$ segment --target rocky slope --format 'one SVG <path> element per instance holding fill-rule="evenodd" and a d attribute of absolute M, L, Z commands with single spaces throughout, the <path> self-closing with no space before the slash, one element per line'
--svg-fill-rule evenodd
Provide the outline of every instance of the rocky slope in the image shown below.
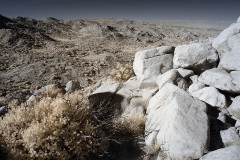
<path fill-rule="evenodd" d="M 185 21 L 184 24 L 174 21 L 147 22 L 139 21 L 104 19 L 91 19 L 66 21 L 53 18 L 47 18 L 43 20 L 36 20 L 31 18 L 19 17 L 11 19 L 0 15 L 0 97 L 4 97 L 8 100 L 17 98 L 24 102 L 25 97 L 31 95 L 36 88 L 52 83 L 57 83 L 61 85 L 65 85 L 67 81 L 74 79 L 80 81 L 82 88 L 94 84 L 100 78 L 105 76 L 111 69 L 115 68 L 116 63 L 128 64 L 132 64 L 135 52 L 140 50 L 153 48 L 158 46 L 167 45 L 175 45 L 188 43 L 194 41 L 207 41 L 208 37 L 216 36 L 223 29 L 223 25 L 216 27 L 203 22 L 194 26 L 192 22 Z"/>
<path fill-rule="evenodd" d="M 240 122 L 240 70 L 239 66 L 240 50 L 240 21 L 238 20 L 220 33 L 212 42 L 197 43 L 193 43 L 185 45 L 180 45 L 175 48 L 172 46 L 162 46 L 147 50 L 140 51 L 135 54 L 133 65 L 135 76 L 122 83 L 114 81 L 104 80 L 100 81 L 89 97 L 96 100 L 98 96 L 108 93 L 103 99 L 111 101 L 115 105 L 121 108 L 122 123 L 126 124 L 130 122 L 135 123 L 137 129 L 138 127 L 136 122 L 141 120 L 145 123 L 144 136 L 145 159 L 194 160 L 194 159 L 207 160 L 240 160 L 240 136 L 239 132 Z"/>
<path fill-rule="evenodd" d="M 0 72 L 1 90 L 0 113 L 3 114 L 7 111 L 5 105 L 12 99 L 17 99 L 29 105 L 34 103 L 36 99 L 48 87 L 40 87 L 51 83 L 56 88 L 60 87 L 67 94 L 72 92 L 76 89 L 82 89 L 84 94 L 94 106 L 103 105 L 116 109 L 110 112 L 119 116 L 111 123 L 120 124 L 133 132 L 135 137 L 123 137 L 124 141 L 131 139 L 127 144 L 123 144 L 119 159 L 172 159 L 176 160 L 195 159 L 205 160 L 224 159 L 240 160 L 239 151 L 240 139 L 239 135 L 240 119 L 239 97 L 240 91 L 239 47 L 240 37 L 240 20 L 221 32 L 217 29 L 206 29 L 201 33 L 202 28 L 187 28 L 180 25 L 176 26 L 162 25 L 158 23 L 147 23 L 139 21 L 117 20 L 84 20 L 66 21 L 50 18 L 40 21 L 29 18 L 20 17 L 12 19 L 1 16 L 0 20 L 0 55 L 1 65 Z M 110 73 L 111 69 L 116 68 L 117 61 L 124 64 L 131 64 L 135 75 L 132 74 L 131 67 L 121 67 Z M 115 149 L 110 147 L 104 149 L 110 151 Z M 139 147 L 145 152 L 143 157 Z M 215 38 L 208 38 L 220 34 Z M 134 148 L 128 149 L 129 145 Z"/>

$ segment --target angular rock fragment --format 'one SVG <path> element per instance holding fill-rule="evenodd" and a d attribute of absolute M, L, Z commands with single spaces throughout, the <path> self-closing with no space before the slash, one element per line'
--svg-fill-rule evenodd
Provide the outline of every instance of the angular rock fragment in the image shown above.
<path fill-rule="evenodd" d="M 198 80 L 203 83 L 207 85 L 212 86 L 221 90 L 226 91 L 232 93 L 240 93 L 240 71 L 233 71 L 229 73 L 222 69 L 217 68 L 213 68 L 213 69 L 208 70 L 202 73 L 199 78 Z"/>
<path fill-rule="evenodd" d="M 173 57 L 174 47 L 170 46 L 163 46 L 154 49 L 142 51 L 137 52 L 133 63 L 133 68 L 135 73 L 139 79 L 140 81 L 140 88 L 152 88 L 156 87 L 156 85 L 155 81 L 158 75 L 159 75 L 171 69 L 172 69 L 172 61 Z"/>
<path fill-rule="evenodd" d="M 217 38 L 214 39 L 212 44 L 213 48 L 215 48 L 217 50 L 220 57 L 220 58 L 223 57 L 224 54 L 235 53 L 239 54 L 240 52 L 240 37 L 239 39 L 240 33 L 240 23 L 234 23 L 220 33 Z"/>
<path fill-rule="evenodd" d="M 238 96 L 234 98 L 232 103 L 227 109 L 230 114 L 240 120 L 240 96 Z"/>
<path fill-rule="evenodd" d="M 207 154 L 201 158 L 199 159 L 202 160 L 239 160 L 240 158 L 240 146 L 234 145 L 235 146 L 231 146 L 224 148 L 216 150 Z"/>
<path fill-rule="evenodd" d="M 216 52 L 211 46 L 211 45 L 203 43 L 193 43 L 195 44 L 184 45 L 176 47 L 174 54 L 173 63 L 174 68 L 183 68 L 190 69 L 196 72 L 201 72 L 211 68 L 216 67 L 218 58 L 218 56 Z"/>
<path fill-rule="evenodd" d="M 147 110 L 147 117 L 145 129 L 145 133 L 147 133 L 145 141 L 148 149 L 159 148 L 159 153 L 158 157 L 160 160 L 162 155 L 169 157 L 169 159 L 197 159 L 201 157 L 208 149 L 207 145 L 208 141 L 208 118 L 206 114 L 206 104 L 198 100 L 192 98 L 188 93 L 176 86 L 169 83 L 162 87 L 156 95 L 152 97 L 149 103 Z"/>
<path fill-rule="evenodd" d="M 240 138 L 236 131 L 235 127 L 230 127 L 229 129 L 220 131 L 221 137 L 225 147 L 226 147 L 234 145 L 239 145 L 240 147 Z"/>

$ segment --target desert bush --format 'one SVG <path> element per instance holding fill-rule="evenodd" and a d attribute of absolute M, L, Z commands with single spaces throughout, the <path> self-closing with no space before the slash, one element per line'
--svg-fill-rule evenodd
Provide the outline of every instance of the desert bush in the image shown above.
<path fill-rule="evenodd" d="M 145 116 L 143 112 L 141 107 L 136 107 L 130 110 L 125 110 L 121 115 L 121 116 L 116 119 L 116 122 L 118 125 L 123 127 L 130 132 L 136 135 L 140 135 L 143 134 L 144 130 L 145 120 Z"/>
<path fill-rule="evenodd" d="M 119 81 L 120 82 L 128 80 L 133 74 L 133 70 L 131 65 L 127 64 L 125 65 L 118 63 L 115 69 L 114 69 L 109 73 L 108 78 L 111 80 Z"/>
<path fill-rule="evenodd" d="M 79 92 L 75 92 L 67 95 L 57 94 L 51 92 L 47 94 L 47 96 L 42 98 L 31 105 L 12 106 L 8 113 L 1 119 L 0 128 L 0 135 L 6 144 L 6 148 L 10 153 L 10 159 L 85 159 L 91 154 L 99 152 L 101 147 L 102 137 L 103 135 L 98 123 L 94 116 L 90 111 L 90 107 L 88 101 L 83 98 Z"/>

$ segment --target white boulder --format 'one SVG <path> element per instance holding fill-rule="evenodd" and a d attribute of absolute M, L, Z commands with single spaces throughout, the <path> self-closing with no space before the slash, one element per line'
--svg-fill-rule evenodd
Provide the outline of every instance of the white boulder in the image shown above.
<path fill-rule="evenodd" d="M 174 50 L 175 49 L 171 46 L 162 46 L 157 48 L 148 50 L 140 51 L 135 54 L 135 58 L 133 64 L 134 73 L 138 76 L 141 76 L 149 66 L 159 63 L 160 60 L 161 62 L 161 56 L 167 54 L 173 54 Z"/>
<path fill-rule="evenodd" d="M 187 68 L 197 72 L 201 71 L 201 72 L 207 69 L 211 68 L 216 67 L 218 56 L 216 52 L 211 46 L 211 45 L 203 43 L 192 43 L 194 44 L 184 45 L 176 47 L 174 54 L 173 63 L 174 68 Z"/>
<path fill-rule="evenodd" d="M 171 69 L 172 69 L 172 61 L 173 57 L 174 47 L 168 46 L 162 46 L 157 48 L 143 51 L 140 51 L 136 53 L 135 58 L 133 64 L 133 68 L 135 73 L 139 79 L 140 81 L 140 88 L 153 88 L 157 86 L 155 82 L 158 75 L 159 75 Z"/>
<path fill-rule="evenodd" d="M 226 108 L 224 107 L 228 106 L 226 104 L 226 99 L 224 95 L 219 92 L 216 88 L 212 87 L 205 87 L 198 90 L 193 91 L 192 87 L 190 85 L 189 90 L 190 92 L 193 97 L 198 98 L 198 99 L 207 103 L 214 107 Z M 202 84 L 200 83 L 196 83 L 200 85 Z M 192 84 L 195 85 L 197 84 Z"/>
<path fill-rule="evenodd" d="M 221 138 L 225 147 L 231 146 L 234 145 L 239 145 L 240 147 L 240 138 L 236 131 L 235 127 L 230 127 L 229 129 L 220 131 Z"/>
<path fill-rule="evenodd" d="M 224 148 L 213 151 L 207 154 L 201 158 L 199 159 L 202 160 L 239 160 L 240 158 L 240 146 L 234 145 L 236 146 L 231 146 Z"/>
<path fill-rule="evenodd" d="M 223 90 L 232 93 L 240 93 L 240 71 L 233 71 L 229 73 L 222 69 L 217 68 L 213 68 L 213 69 L 208 70 L 202 73 L 198 79 L 201 82 L 207 85 L 212 86 L 221 90 Z"/>
<path fill-rule="evenodd" d="M 234 53 L 230 54 L 224 54 L 220 61 L 218 68 L 222 68 L 228 71 L 240 71 L 240 54 Z"/>
<path fill-rule="evenodd" d="M 230 114 L 240 120 L 240 96 L 238 96 L 234 98 L 232 103 L 227 109 Z"/>
<path fill-rule="evenodd" d="M 220 57 L 221 58 L 224 54 L 235 53 L 240 54 L 240 40 L 239 36 L 240 32 L 240 23 L 234 23 L 220 33 L 218 37 L 213 40 L 212 46 L 217 50 Z"/>
<path fill-rule="evenodd" d="M 150 99 L 149 105 L 147 109 L 147 118 L 145 128 L 145 133 L 147 133 L 145 141 L 146 143 L 147 149 L 159 148 L 159 153 L 158 158 L 161 159 L 161 155 L 166 155 L 171 159 L 199 159 L 204 153 L 208 148 L 208 118 L 206 114 L 206 104 L 196 99 L 193 99 L 188 93 L 176 86 L 172 84 L 168 83 L 160 89 L 158 93 Z"/>

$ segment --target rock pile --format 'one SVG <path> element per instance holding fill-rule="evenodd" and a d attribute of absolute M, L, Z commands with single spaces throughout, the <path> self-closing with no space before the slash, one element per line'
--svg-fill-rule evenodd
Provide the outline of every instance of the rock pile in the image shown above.
<path fill-rule="evenodd" d="M 96 97 L 100 94 L 107 93 L 108 97 L 102 97 L 109 99 L 120 107 L 125 116 L 128 114 L 133 117 L 137 114 L 144 114 L 143 119 L 145 122 L 145 149 L 148 155 L 154 159 L 176 159 L 180 160 L 193 159 L 210 160 L 229 159 L 236 160 L 240 159 L 240 135 L 239 131 L 240 127 L 240 45 L 240 22 L 238 20 L 214 39 L 212 43 L 197 43 L 179 46 L 175 48 L 171 46 L 164 46 L 148 50 L 142 51 L 136 53 L 133 67 L 136 76 L 123 83 L 117 82 L 101 81 L 96 88 L 90 95 L 90 97 Z M 116 98 L 121 96 L 121 100 Z"/>

